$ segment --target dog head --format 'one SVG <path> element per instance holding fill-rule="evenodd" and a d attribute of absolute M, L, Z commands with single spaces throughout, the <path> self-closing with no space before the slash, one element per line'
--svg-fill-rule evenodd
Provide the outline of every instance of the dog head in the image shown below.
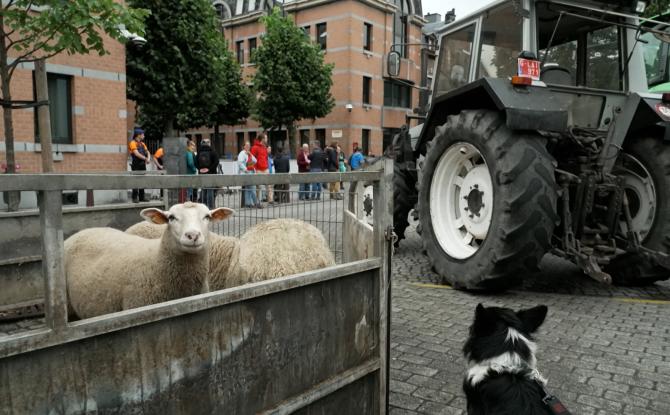
<path fill-rule="evenodd" d="M 548 310 L 546 306 L 542 305 L 516 312 L 510 308 L 492 307 L 485 307 L 478 303 L 473 323 L 470 327 L 470 335 L 463 348 L 464 354 L 470 363 L 476 365 L 495 360 L 502 364 L 517 365 L 521 362 L 531 369 L 535 369 L 535 346 L 532 335 L 544 321 Z"/>

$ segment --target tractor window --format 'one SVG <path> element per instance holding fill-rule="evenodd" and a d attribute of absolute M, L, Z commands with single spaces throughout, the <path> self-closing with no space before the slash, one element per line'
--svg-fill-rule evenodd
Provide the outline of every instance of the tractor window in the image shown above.
<path fill-rule="evenodd" d="M 587 38 L 587 59 L 586 82 L 586 87 L 611 90 L 622 90 L 619 45 L 619 32 L 617 26 L 611 26 L 589 32 Z"/>
<path fill-rule="evenodd" d="M 543 64 L 541 71 L 541 79 L 550 84 L 568 85 L 619 91 L 623 89 L 622 68 L 624 55 L 621 50 L 622 43 L 619 27 L 622 18 L 615 16 L 598 16 L 577 6 L 561 5 L 551 2 L 537 2 L 536 21 L 539 57 Z"/>
<path fill-rule="evenodd" d="M 545 67 L 549 67 L 554 66 L 567 69 L 572 79 L 570 84 L 574 85 L 574 81 L 577 70 L 577 41 L 575 40 L 553 46 L 547 50 L 541 51 L 541 56 L 547 55 L 545 62 Z"/>
<path fill-rule="evenodd" d="M 517 71 L 517 58 L 522 49 L 522 29 L 523 19 L 515 12 L 511 3 L 490 11 L 485 15 L 482 23 L 480 63 L 478 69 L 478 77 L 491 77 L 500 78 L 516 75 Z"/>
<path fill-rule="evenodd" d="M 658 86 L 663 90 L 667 90 L 667 85 L 660 85 L 667 82 L 668 66 L 668 44 L 664 43 L 660 40 L 651 32 L 646 32 L 641 37 L 642 47 L 648 87 L 651 89 Z"/>
<path fill-rule="evenodd" d="M 446 35 L 442 38 L 436 84 L 436 97 L 456 88 L 466 84 L 469 78 L 475 28 L 475 23 L 455 32 Z"/>

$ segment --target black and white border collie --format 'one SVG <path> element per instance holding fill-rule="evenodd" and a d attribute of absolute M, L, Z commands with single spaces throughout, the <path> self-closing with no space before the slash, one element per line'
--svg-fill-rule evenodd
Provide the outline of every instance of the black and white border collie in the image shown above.
<path fill-rule="evenodd" d="M 536 345 L 531 336 L 544 321 L 548 310 L 544 305 L 516 312 L 508 308 L 492 307 L 485 308 L 482 304 L 477 304 L 474 321 L 470 328 L 470 335 L 463 349 L 469 367 L 463 386 L 467 399 L 467 411 L 469 415 L 537 415 L 570 413 L 560 411 L 562 404 L 547 401 L 550 396 L 543 388 L 547 381 L 536 368 Z"/>

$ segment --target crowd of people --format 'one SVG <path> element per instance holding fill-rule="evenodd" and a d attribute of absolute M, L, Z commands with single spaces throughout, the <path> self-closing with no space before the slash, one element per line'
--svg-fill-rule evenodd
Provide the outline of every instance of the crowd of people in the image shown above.
<path fill-rule="evenodd" d="M 360 148 L 356 147 L 351 155 L 347 157 L 337 142 L 333 142 L 323 150 L 317 140 L 310 146 L 304 143 L 296 156 L 299 173 L 341 172 L 361 169 L 365 163 L 365 158 Z M 273 153 L 272 148 L 268 143 L 268 136 L 264 131 L 255 139 L 254 143 L 244 142 L 243 148 L 237 156 L 236 161 L 238 174 L 269 174 L 290 172 L 290 154 L 280 147 Z M 185 155 L 186 174 L 218 174 L 222 172 L 219 154 L 213 149 L 210 138 L 203 138 L 198 146 L 194 140 L 188 140 Z M 290 184 L 277 185 L 245 186 L 242 190 L 242 206 L 246 208 L 264 208 L 263 202 L 270 204 L 290 202 Z M 144 141 L 144 131 L 136 127 L 129 143 L 128 148 L 131 159 L 130 165 L 132 171 L 145 171 L 152 162 L 159 171 L 164 169 L 164 151 L 161 147 L 152 155 Z M 342 182 L 332 182 L 324 185 L 320 182 L 299 184 L 298 200 L 321 200 L 325 185 L 331 199 L 342 200 L 344 187 Z M 185 194 L 185 200 L 202 202 L 211 208 L 215 208 L 216 189 L 212 188 L 195 189 L 187 188 Z M 147 201 L 144 189 L 132 189 L 132 202 Z"/>

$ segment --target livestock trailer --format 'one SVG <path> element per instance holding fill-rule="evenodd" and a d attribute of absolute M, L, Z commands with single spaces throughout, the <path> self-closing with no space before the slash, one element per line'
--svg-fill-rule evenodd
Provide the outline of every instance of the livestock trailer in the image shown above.
<path fill-rule="evenodd" d="M 37 191 L 41 231 L 45 326 L 0 337 L 0 414 L 61 413 L 224 413 L 228 414 L 289 413 L 377 414 L 386 412 L 388 393 L 388 364 L 392 203 L 391 195 L 392 161 L 387 160 L 380 170 L 344 173 L 254 175 L 146 176 L 111 174 L 54 174 L 0 175 L 0 191 Z M 372 186 L 374 195 L 374 224 L 359 227 L 357 214 L 348 214 L 343 229 L 344 260 L 332 267 L 76 321 L 68 321 L 66 278 L 63 263 L 63 191 L 101 189 L 212 187 L 329 182 L 364 182 Z"/>

